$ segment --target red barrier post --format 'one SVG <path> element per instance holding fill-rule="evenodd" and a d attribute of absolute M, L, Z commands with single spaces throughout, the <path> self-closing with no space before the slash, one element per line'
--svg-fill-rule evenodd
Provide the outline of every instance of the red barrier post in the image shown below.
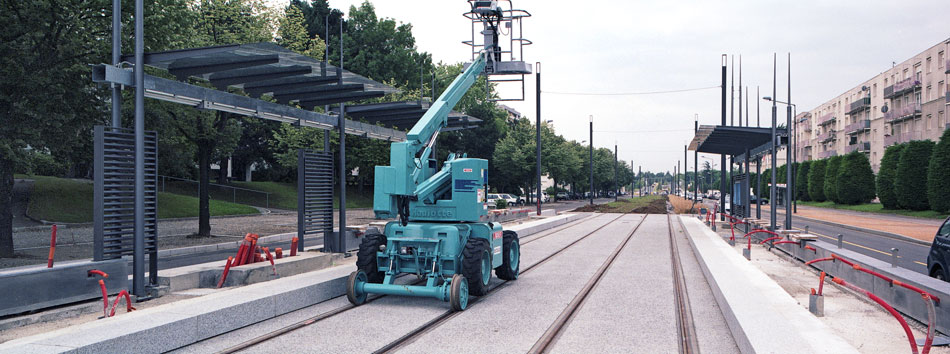
<path fill-rule="evenodd" d="M 130 296 L 127 290 L 122 290 L 115 299 L 110 311 L 109 316 L 110 317 L 114 316 L 116 308 L 120 300 L 124 295 L 126 304 L 126 311 L 129 312 L 136 310 L 131 304 Z"/>
<path fill-rule="evenodd" d="M 47 267 L 52 269 L 54 262 L 54 257 L 56 244 L 57 230 L 57 225 L 53 224 L 52 227 L 51 235 L 50 248 L 48 256 L 48 262 Z"/>
<path fill-rule="evenodd" d="M 103 300 L 103 313 L 104 317 L 108 317 L 107 311 L 109 304 L 108 298 L 107 291 L 104 281 L 100 279 L 98 283 L 100 286 L 102 294 Z"/>
<path fill-rule="evenodd" d="M 233 262 L 233 258 L 229 256 L 227 260 L 227 262 L 223 271 L 222 276 L 217 285 L 217 288 L 221 288 L 223 285 L 226 279 Z"/>
<path fill-rule="evenodd" d="M 281 259 L 283 255 L 282 250 L 282 248 L 278 247 L 276 248 L 275 249 L 275 253 L 276 259 Z"/>
<path fill-rule="evenodd" d="M 263 247 L 263 250 L 266 255 L 266 258 L 270 263 L 272 267 L 273 273 L 276 277 L 277 274 L 274 259 L 268 248 L 269 247 Z"/>
<path fill-rule="evenodd" d="M 296 256 L 297 252 L 298 244 L 298 239 L 299 238 L 295 237 L 293 239 L 292 237 L 290 255 L 291 257 Z"/>
<path fill-rule="evenodd" d="M 847 282 L 839 278 L 835 277 L 831 280 L 834 282 L 847 287 L 857 292 L 865 294 L 869 298 L 885 308 L 901 325 L 904 330 L 914 354 L 918 354 L 916 342 L 913 334 L 904 318 L 891 306 L 879 297 L 868 291 Z"/>
<path fill-rule="evenodd" d="M 823 270 L 820 274 L 820 279 L 818 291 L 817 295 L 820 296 L 822 295 L 823 285 L 825 280 L 826 274 Z"/>

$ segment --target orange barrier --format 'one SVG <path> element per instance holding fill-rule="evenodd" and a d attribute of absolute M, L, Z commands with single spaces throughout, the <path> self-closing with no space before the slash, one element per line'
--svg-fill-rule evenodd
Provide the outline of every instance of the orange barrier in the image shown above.
<path fill-rule="evenodd" d="M 227 277 L 230 268 L 234 262 L 234 258 L 229 256 L 227 260 L 227 262 L 223 271 L 222 276 L 217 285 L 217 288 L 221 288 L 223 285 Z"/>
<path fill-rule="evenodd" d="M 120 300 L 124 295 L 126 304 L 126 311 L 129 312 L 136 310 L 131 304 L 130 296 L 127 290 L 121 290 L 115 299 L 110 311 L 109 316 L 110 317 L 114 316 L 117 306 Z"/>
<path fill-rule="evenodd" d="M 872 293 L 864 289 L 849 283 L 838 277 L 834 277 L 832 281 L 840 285 L 845 286 L 857 292 L 865 294 L 869 298 L 883 307 L 899 322 L 904 330 L 914 354 L 918 354 L 918 352 L 915 338 L 907 323 L 904 319 L 895 309 L 880 298 Z M 925 345 L 925 350 L 929 353 L 929 346 Z"/>
<path fill-rule="evenodd" d="M 276 259 L 281 259 L 283 255 L 282 250 L 282 248 L 278 247 L 276 248 L 275 249 L 275 253 Z"/>
<path fill-rule="evenodd" d="M 291 245 L 290 256 L 296 256 L 297 252 L 298 244 L 298 239 L 299 238 L 295 237 L 293 239 L 292 237 Z"/>
<path fill-rule="evenodd" d="M 273 273 L 276 277 L 277 274 L 274 259 L 269 251 L 268 247 L 263 247 L 263 250 L 266 255 L 266 258 L 270 263 L 272 267 Z"/>
<path fill-rule="evenodd" d="M 50 247 L 48 258 L 48 262 L 47 267 L 52 269 L 54 262 L 54 258 L 56 243 L 57 229 L 57 225 L 53 224 L 52 227 Z"/>
<path fill-rule="evenodd" d="M 103 302 L 103 313 L 104 317 L 108 317 L 107 312 L 107 311 L 109 304 L 108 298 L 107 291 L 104 281 L 100 279 L 98 283 L 100 286 L 102 292 Z"/>

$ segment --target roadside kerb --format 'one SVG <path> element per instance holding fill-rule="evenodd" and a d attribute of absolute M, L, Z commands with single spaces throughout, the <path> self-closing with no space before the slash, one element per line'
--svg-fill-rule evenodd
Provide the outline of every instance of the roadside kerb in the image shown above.
<path fill-rule="evenodd" d="M 231 289 L 203 296 L 172 303 L 11 341 L 0 344 L 0 353 L 47 353 L 70 352 L 84 353 L 127 352 L 129 348 L 135 348 L 135 352 L 156 353 L 169 351 L 239 328 L 344 295 L 346 278 L 353 269 L 353 265 L 347 264 L 316 271 Z M 589 215 L 585 213 L 574 213 L 531 221 L 509 227 L 523 237 L 581 219 Z"/>
<path fill-rule="evenodd" d="M 829 327 L 811 314 L 773 280 L 741 256 L 716 233 L 712 231 L 692 215 L 678 217 L 687 235 L 699 263 L 740 351 L 744 353 L 859 353 L 856 349 L 839 336 L 833 333 Z"/>
<path fill-rule="evenodd" d="M 863 232 L 893 239 L 907 242 L 928 247 L 932 244 L 932 241 L 925 241 L 902 235 L 871 229 L 851 225 L 836 223 L 828 221 L 811 218 L 795 215 L 793 215 L 794 218 L 826 225 L 840 227 L 855 231 Z M 784 213 L 778 213 L 778 215 L 782 215 L 784 218 Z"/>

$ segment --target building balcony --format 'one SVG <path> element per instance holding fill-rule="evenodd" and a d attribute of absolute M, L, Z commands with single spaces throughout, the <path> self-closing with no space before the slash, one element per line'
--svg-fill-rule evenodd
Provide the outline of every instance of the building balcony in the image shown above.
<path fill-rule="evenodd" d="M 829 130 L 824 133 L 817 136 L 817 141 L 820 143 L 825 143 L 831 141 L 836 140 L 836 131 L 832 130 Z"/>
<path fill-rule="evenodd" d="M 950 91 L 946 92 L 945 93 L 945 100 L 946 104 L 950 104 Z"/>
<path fill-rule="evenodd" d="M 912 132 L 907 132 L 895 134 L 887 135 L 884 136 L 884 145 L 885 147 L 897 144 L 909 142 L 909 141 L 920 140 L 922 139 L 922 133 L 918 131 L 910 131 Z"/>
<path fill-rule="evenodd" d="M 914 90 L 920 87 L 920 82 L 914 78 L 908 78 L 897 83 L 891 86 L 885 87 L 884 92 L 884 98 L 889 99 L 903 94 Z"/>
<path fill-rule="evenodd" d="M 818 153 L 818 155 L 819 159 L 823 159 L 835 156 L 837 156 L 837 151 L 833 150 L 829 150 L 825 151 L 822 151 Z"/>
<path fill-rule="evenodd" d="M 802 131 L 805 132 L 812 132 L 813 130 L 811 124 L 806 124 L 809 122 L 806 122 L 802 128 Z M 950 102 L 949 100 L 948 102 Z"/>
<path fill-rule="evenodd" d="M 870 97 L 865 97 L 851 103 L 850 108 L 847 114 L 850 115 L 869 109 L 870 109 Z"/>
<path fill-rule="evenodd" d="M 848 125 L 846 126 L 845 131 L 847 135 L 857 134 L 870 129 L 870 120 L 864 119 Z"/>
<path fill-rule="evenodd" d="M 846 146 L 846 152 L 848 153 L 855 152 L 853 151 L 866 152 L 864 153 L 870 152 L 870 143 L 868 142 L 858 142 L 858 143 Z"/>
<path fill-rule="evenodd" d="M 908 104 L 898 108 L 891 108 L 887 113 L 886 111 L 884 117 L 886 123 L 893 123 L 908 119 L 919 117 L 921 113 L 921 103 L 914 103 L 912 104 Z"/>
<path fill-rule="evenodd" d="M 823 116 L 818 119 L 818 125 L 821 126 L 827 125 L 835 122 L 836 118 L 833 113 L 830 113 Z"/>
<path fill-rule="evenodd" d="M 950 74 L 950 58 L 948 58 L 945 63 L 945 70 L 946 68 L 945 74 Z"/>

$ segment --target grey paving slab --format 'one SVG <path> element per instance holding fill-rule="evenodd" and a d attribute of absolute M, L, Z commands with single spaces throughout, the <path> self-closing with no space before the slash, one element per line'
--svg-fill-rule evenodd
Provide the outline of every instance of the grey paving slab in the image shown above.
<path fill-rule="evenodd" d="M 547 262 L 520 276 L 516 282 L 499 290 L 451 320 L 427 333 L 401 351 L 410 353 L 428 353 L 433 351 L 459 353 L 523 353 L 530 349 L 538 339 L 584 285 L 613 250 L 634 227 L 641 216 L 628 215 L 609 225 Z M 584 233 L 563 231 L 578 237 Z"/>
<path fill-rule="evenodd" d="M 553 353 L 602 352 L 609 353 L 632 352 L 663 353 L 676 352 L 678 336 L 673 294 L 668 227 L 665 215 L 649 215 L 634 236 L 585 301 L 579 311 L 564 330 L 552 348 Z"/>

